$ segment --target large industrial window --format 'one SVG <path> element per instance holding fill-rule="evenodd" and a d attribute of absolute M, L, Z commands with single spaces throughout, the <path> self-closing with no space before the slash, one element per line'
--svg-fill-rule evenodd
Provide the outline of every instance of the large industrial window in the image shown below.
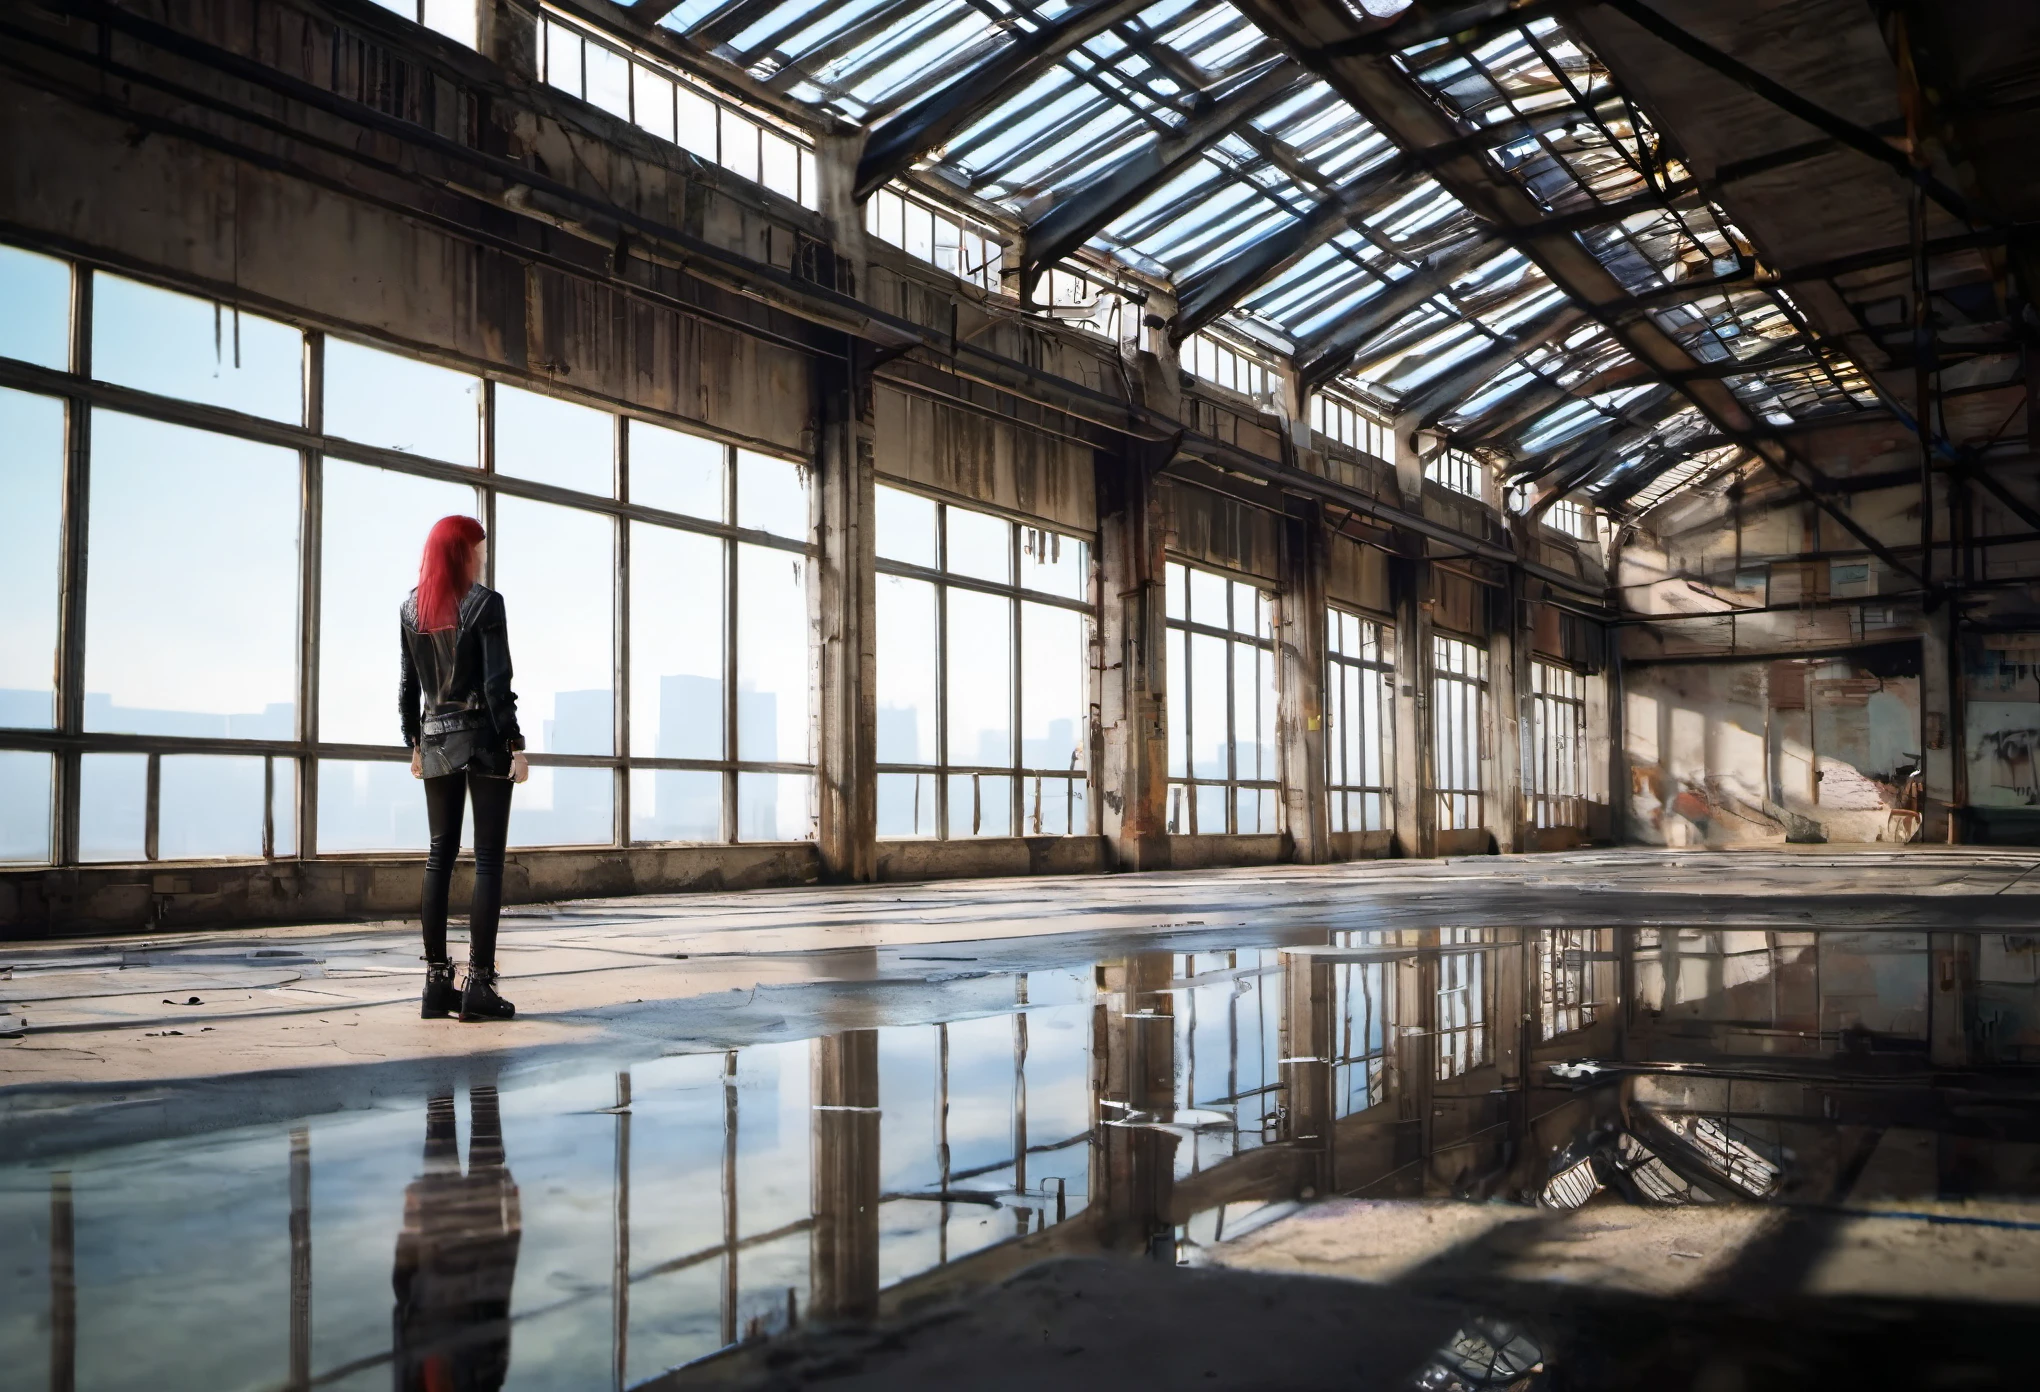
<path fill-rule="evenodd" d="M 541 23 L 539 63 L 544 81 L 732 172 L 812 209 L 820 206 L 816 158 L 803 137 L 756 112 L 747 113 L 710 94 L 678 71 L 605 37 L 547 16 Z"/>
<path fill-rule="evenodd" d="M 1375 1105 L 1385 1098 L 1388 1081 L 1388 1045 L 1394 1034 L 1389 1023 L 1389 994 L 1393 974 L 1387 961 L 1338 963 L 1333 966 L 1338 1000 L 1333 1066 L 1335 1115 L 1347 1115 Z"/>
<path fill-rule="evenodd" d="M 1462 639 L 1433 635 L 1431 735 L 1432 779 L 1437 801 L 1437 827 L 1441 830 L 1471 829 L 1485 826 L 1481 762 L 1489 658 L 1485 649 Z"/>
<path fill-rule="evenodd" d="M 982 223 L 938 207 L 893 185 L 879 190 L 866 202 L 866 230 L 876 237 L 989 292 L 1002 292 L 1003 244 L 997 232 Z"/>
<path fill-rule="evenodd" d="M 1085 540 L 880 485 L 876 490 L 878 834 L 883 837 L 949 837 L 1084 834 L 1092 824 L 1087 773 L 1090 626 L 1089 547 Z"/>
<path fill-rule="evenodd" d="M 1531 666 L 1530 750 L 1531 772 L 1529 795 L 1532 824 L 1538 828 L 1584 826 L 1584 801 L 1581 795 L 1582 758 L 1585 730 L 1585 680 L 1569 668 L 1534 659 Z"/>
<path fill-rule="evenodd" d="M 1440 947 L 1436 993 L 1437 1033 L 1436 1078 L 1442 1080 L 1458 1076 L 1488 1062 L 1491 1056 L 1488 954 L 1485 945 L 1488 930 L 1467 928 L 1440 929 Z M 1463 945 L 1474 950 L 1448 950 Z"/>
<path fill-rule="evenodd" d="M 1390 827 L 1391 729 L 1393 672 L 1384 625 L 1334 608 L 1327 611 L 1328 664 L 1325 702 L 1329 828 L 1335 832 L 1379 831 Z"/>
<path fill-rule="evenodd" d="M 1393 458 L 1393 433 L 1391 428 L 1359 405 L 1340 396 L 1320 392 L 1312 394 L 1310 408 L 1310 423 L 1313 430 L 1332 441 L 1346 445 L 1377 459 L 1391 462 Z"/>
<path fill-rule="evenodd" d="M 1278 775 L 1275 744 L 1276 690 L 1270 595 L 1252 585 L 1200 568 L 1169 561 L 1166 570 L 1167 683 L 1170 788 L 1166 829 L 1173 834 L 1274 833 L 1277 828 Z"/>
<path fill-rule="evenodd" d="M 490 582 L 506 595 L 532 778 L 513 802 L 513 845 L 611 845 L 643 841 L 802 840 L 812 835 L 808 481 L 803 466 L 558 397 L 324 335 L 140 282 L 82 269 L 90 318 L 72 328 L 69 265 L 0 247 L 0 353 L 68 372 L 60 396 L 0 388 L 9 458 L 0 473 L 0 862 L 130 861 L 423 850 L 424 803 L 408 771 L 394 704 L 397 607 L 414 582 L 422 538 L 438 516 L 469 512 L 490 528 Z M 59 642 L 59 593 L 66 563 L 83 571 L 81 622 Z M 65 487 L 81 488 L 79 521 L 66 524 Z M 83 682 L 68 698 L 57 678 L 75 669 Z"/>
<path fill-rule="evenodd" d="M 1545 524 L 1579 540 L 1592 541 L 1595 535 L 1594 521 L 1590 508 L 1576 499 L 1559 499 L 1546 510 L 1543 520 Z"/>
<path fill-rule="evenodd" d="M 1446 448 L 1433 455 L 1426 464 L 1425 478 L 1440 484 L 1448 490 L 1478 499 L 1486 498 L 1486 466 L 1475 456 L 1465 451 L 1454 448 Z"/>
<path fill-rule="evenodd" d="M 1181 347 L 1179 360 L 1184 367 L 1200 378 L 1233 391 L 1259 398 L 1267 397 L 1272 387 L 1275 375 L 1267 365 L 1215 335 L 1200 331 L 1191 335 Z"/>

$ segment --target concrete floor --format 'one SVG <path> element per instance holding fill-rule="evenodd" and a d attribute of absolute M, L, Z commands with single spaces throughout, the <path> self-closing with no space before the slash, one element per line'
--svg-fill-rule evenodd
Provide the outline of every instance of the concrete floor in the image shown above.
<path fill-rule="evenodd" d="M 1625 1386 L 2018 1385 L 2040 1316 L 2040 1102 L 2001 1015 L 1987 1067 L 1904 1013 L 1840 1027 L 1839 1004 L 1928 988 L 1941 942 L 2016 978 L 2040 921 L 2040 858 L 2028 851 L 1813 848 L 1729 854 L 1651 851 L 578 901 L 506 914 L 501 961 L 521 1018 L 504 1026 L 419 1021 L 416 929 L 397 923 L 73 940 L 0 949 L 0 1361 L 34 1385 L 251 1387 L 388 1385 L 406 1337 L 391 1338 L 391 1284 L 443 1238 L 463 1271 L 494 1270 L 509 1312 L 495 1335 L 510 1387 Z M 1499 1002 L 1537 970 L 1531 929 L 1602 926 L 1664 942 L 1697 927 L 1745 956 L 1700 959 L 1701 998 L 1624 1038 L 1616 1018 L 1519 1053 L 1497 1006 L 1495 1061 L 1455 1079 L 1402 1055 L 1386 1094 L 1313 1120 L 1304 1019 L 1330 988 L 1352 1044 L 1354 974 L 1391 954 L 1429 996 L 1441 929 L 1474 929 Z M 1813 1035 L 1749 1022 L 1747 939 L 1824 945 L 1766 952 L 1774 1003 L 1797 989 L 1797 951 L 1822 995 Z M 1724 1183 L 1676 1128 L 1715 1116 L 1777 1163 L 1762 1204 Z M 1656 1147 L 1685 1196 L 1656 1205 L 1610 1167 L 1622 1134 Z M 1545 1178 L 1591 1151 L 1603 1184 L 1576 1210 L 1537 1204 Z M 469 1134 L 448 1180 L 433 1179 L 432 1117 Z M 1573 1078 L 1550 1066 L 1579 1055 L 1649 1061 Z M 1385 1058 L 1437 1032 L 1397 1025 Z"/>

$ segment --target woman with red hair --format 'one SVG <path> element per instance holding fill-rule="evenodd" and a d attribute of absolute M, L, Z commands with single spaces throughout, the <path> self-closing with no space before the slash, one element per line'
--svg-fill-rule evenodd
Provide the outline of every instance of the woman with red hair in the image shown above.
<path fill-rule="evenodd" d="M 413 776 L 424 780 L 430 839 L 421 913 L 427 970 L 421 1015 L 439 1019 L 457 1011 L 462 1021 L 511 1019 L 515 1007 L 496 992 L 495 946 L 512 786 L 529 778 L 518 721 L 502 596 L 479 582 L 486 560 L 486 534 L 475 518 L 455 515 L 437 521 L 426 539 L 417 586 L 400 609 L 401 664 L 400 713 Z M 464 804 L 471 799 L 475 813 L 474 875 L 470 916 L 470 957 L 464 986 L 457 991 L 448 955 L 446 928 L 450 877 L 461 839 Z"/>

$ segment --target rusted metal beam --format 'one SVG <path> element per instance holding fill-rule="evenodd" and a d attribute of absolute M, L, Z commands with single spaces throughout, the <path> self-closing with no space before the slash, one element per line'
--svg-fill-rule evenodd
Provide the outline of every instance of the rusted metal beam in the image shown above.
<path fill-rule="evenodd" d="M 1270 64 L 1210 101 L 1174 132 L 1151 142 L 1063 195 L 1027 226 L 1023 272 L 1028 277 L 1072 254 L 1116 216 L 1129 209 L 1161 185 L 1233 127 L 1283 98 L 1306 76 L 1303 68 L 1284 59 Z"/>
<path fill-rule="evenodd" d="M 1076 46 L 1146 7 L 1149 0 L 1095 0 L 1058 21 L 1030 32 L 872 130 L 856 174 L 855 197 L 863 200 L 931 150 L 942 145 L 1002 99 L 1036 77 Z"/>

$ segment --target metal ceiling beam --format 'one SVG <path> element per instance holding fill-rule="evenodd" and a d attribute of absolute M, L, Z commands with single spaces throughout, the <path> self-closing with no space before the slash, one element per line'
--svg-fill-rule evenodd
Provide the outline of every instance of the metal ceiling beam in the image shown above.
<path fill-rule="evenodd" d="M 1341 57 L 1388 54 L 1454 36 L 1469 45 L 1478 45 L 1498 30 L 1524 23 L 1563 7 L 1566 0 L 1466 0 L 1453 4 L 1434 4 L 1419 0 L 1392 17 L 1364 27 L 1362 32 L 1328 47 L 1326 56 Z"/>
<path fill-rule="evenodd" d="M 1483 233 L 1478 233 L 1430 255 L 1421 267 L 1401 279 L 1388 283 L 1376 296 L 1324 334 L 1305 343 L 1295 356 L 1301 389 L 1307 394 L 1335 377 L 1367 350 L 1374 339 L 1428 300 L 1442 292 L 1498 249 L 1498 243 Z"/>
<path fill-rule="evenodd" d="M 1753 69 L 1677 25 L 1640 0 L 1601 0 L 1605 5 L 1681 53 L 1733 81 L 1774 106 L 1886 166 L 1968 225 L 1976 221 L 1965 200 L 1886 140 L 1804 98 L 1790 88 Z"/>
<path fill-rule="evenodd" d="M 1346 7 L 1310 3 L 1306 0 L 1234 0 L 1238 8 L 1345 97 L 1398 146 L 1425 163 L 1434 177 L 1471 211 L 1488 220 L 1542 268 L 1556 286 L 1602 321 L 1631 354 L 1669 379 L 1700 366 L 1690 352 L 1637 306 L 1611 271 L 1571 234 L 1549 231 L 1543 211 L 1523 187 L 1477 154 L 1437 152 L 1463 135 L 1446 111 L 1390 60 L 1374 56 L 1328 57 L 1330 47 L 1355 37 L 1360 24 Z M 1753 450 L 1772 470 L 1796 482 L 1822 477 L 1788 445 L 1753 417 L 1725 385 L 1709 378 L 1681 381 L 1680 390 L 1726 435 Z M 1823 511 L 1892 568 L 1917 580 L 1919 575 L 1814 486 L 1809 491 Z"/>
<path fill-rule="evenodd" d="M 1026 230 L 1023 274 L 1030 283 L 1034 273 L 1071 255 L 1110 222 L 1173 177 L 1179 170 L 1236 125 L 1284 98 L 1306 74 L 1294 62 L 1278 61 L 1212 100 L 1172 133 L 1149 142 L 1124 159 L 1071 189 L 1032 221 Z"/>
<path fill-rule="evenodd" d="M 1397 158 L 1319 201 L 1307 214 L 1232 256 L 1212 272 L 1189 281 L 1179 289 L 1179 308 L 1170 336 L 1178 342 L 1224 314 L 1257 289 L 1283 274 L 1357 218 L 1368 216 L 1382 204 L 1399 196 L 1413 166 L 1407 159 Z"/>
<path fill-rule="evenodd" d="M 1093 0 L 1055 23 L 1029 32 L 872 130 L 856 173 L 855 198 L 865 199 L 928 152 L 939 147 L 1013 91 L 1031 81 L 1069 51 L 1109 27 L 1139 12 L 1152 0 Z"/>

